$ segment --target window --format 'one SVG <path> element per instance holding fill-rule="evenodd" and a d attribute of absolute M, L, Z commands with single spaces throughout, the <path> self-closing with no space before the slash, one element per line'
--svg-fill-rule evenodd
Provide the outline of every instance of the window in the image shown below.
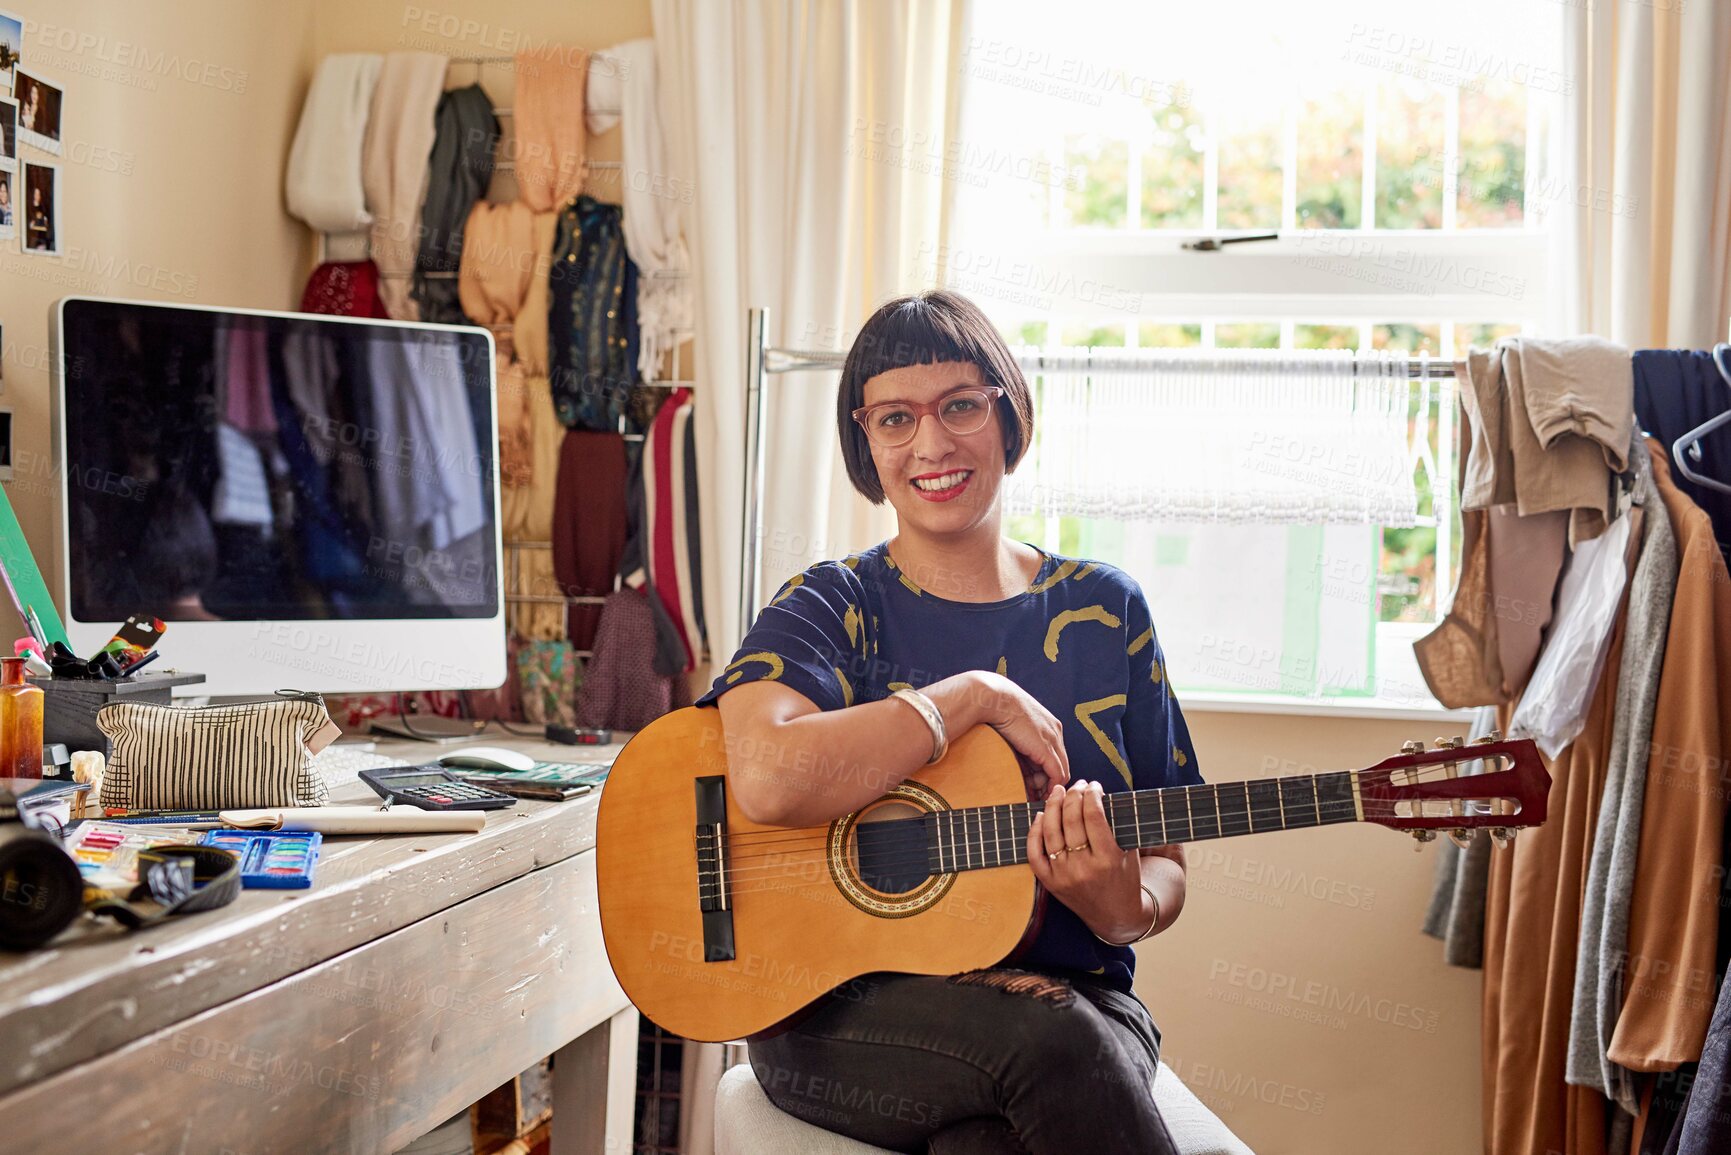
<path fill-rule="evenodd" d="M 1302 12 L 1276 2 L 1182 11 L 1128 1 L 1108 8 L 1123 34 L 1106 44 L 1058 8 L 1028 0 L 972 6 L 961 71 L 960 156 L 1033 158 L 956 187 L 949 244 L 930 258 L 932 278 L 974 296 L 1014 344 L 1126 348 L 1395 350 L 1442 359 L 1535 327 L 1543 301 L 1542 205 L 1528 207 L 1528 175 L 1544 133 L 1544 96 L 1560 87 L 1544 14 L 1476 0 L 1420 15 L 1353 0 L 1320 0 Z M 1280 673 L 1238 688 L 1266 692 L 1426 701 L 1409 645 L 1435 621 L 1459 564 L 1452 393 L 1415 390 L 1409 419 L 1428 466 L 1415 475 L 1424 525 L 1371 528 L 1372 541 L 1291 526 L 1264 535 L 1271 550 L 1284 538 L 1288 564 L 1342 568 L 1341 558 L 1369 551 L 1363 608 L 1376 633 L 1366 678 L 1293 675 L 1318 653 L 1292 640 L 1330 633 L 1301 608 L 1267 627 L 1281 635 Z M 1053 548 L 1125 564 L 1155 596 L 1160 578 L 1233 557 L 1220 530 L 1028 515 L 1010 520 L 1006 532 Z M 1172 674 L 1179 687 L 1233 688 L 1229 670 L 1222 678 L 1172 656 Z M 1228 238 L 1278 230 L 1281 237 L 1203 253 L 1182 247 L 1198 237 Z M 1229 601 L 1213 612 L 1226 635 Z"/>

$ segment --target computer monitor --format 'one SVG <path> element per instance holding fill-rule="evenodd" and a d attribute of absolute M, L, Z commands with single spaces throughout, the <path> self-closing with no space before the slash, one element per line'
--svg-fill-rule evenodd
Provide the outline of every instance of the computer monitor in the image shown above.
<path fill-rule="evenodd" d="M 132 614 L 160 617 L 168 626 L 157 667 L 202 672 L 212 695 L 259 694 L 285 688 L 338 692 L 494 687 L 506 675 L 492 337 L 479 328 L 69 296 L 54 305 L 54 435 L 63 511 L 57 566 L 66 627 L 74 650 L 88 657 Z"/>

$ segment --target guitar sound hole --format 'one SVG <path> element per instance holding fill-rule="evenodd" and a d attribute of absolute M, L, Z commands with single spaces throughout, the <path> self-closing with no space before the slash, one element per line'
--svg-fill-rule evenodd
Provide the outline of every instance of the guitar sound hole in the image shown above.
<path fill-rule="evenodd" d="M 874 807 L 862 816 L 854 828 L 850 859 L 857 876 L 864 885 L 883 894 L 898 895 L 915 890 L 929 879 L 926 825 L 920 819 L 924 812 L 908 803 L 889 801 Z"/>

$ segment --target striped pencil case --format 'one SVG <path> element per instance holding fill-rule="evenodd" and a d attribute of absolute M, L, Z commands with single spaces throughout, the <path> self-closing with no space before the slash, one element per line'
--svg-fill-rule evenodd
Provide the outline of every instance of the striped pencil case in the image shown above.
<path fill-rule="evenodd" d="M 312 758 L 340 733 L 318 694 L 280 691 L 277 698 L 256 702 L 198 707 L 119 702 L 101 708 L 95 720 L 112 747 L 99 798 L 100 806 L 136 809 L 209 809 L 323 806 L 329 791 L 312 766 Z"/>

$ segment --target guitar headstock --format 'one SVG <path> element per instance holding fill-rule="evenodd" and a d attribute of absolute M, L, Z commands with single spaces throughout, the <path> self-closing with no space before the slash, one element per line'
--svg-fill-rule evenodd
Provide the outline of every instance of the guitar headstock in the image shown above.
<path fill-rule="evenodd" d="M 1463 846 L 1469 831 L 1486 828 L 1499 845 L 1509 842 L 1518 828 L 1538 826 L 1545 821 L 1551 778 L 1532 739 L 1502 740 L 1496 731 L 1470 745 L 1461 738 L 1438 738 L 1434 749 L 1426 750 L 1422 742 L 1407 742 L 1400 754 L 1356 773 L 1365 820 L 1411 833 L 1420 844 L 1434 839 L 1443 830 Z M 1483 773 L 1466 772 L 1475 763 L 1482 764 Z"/>

